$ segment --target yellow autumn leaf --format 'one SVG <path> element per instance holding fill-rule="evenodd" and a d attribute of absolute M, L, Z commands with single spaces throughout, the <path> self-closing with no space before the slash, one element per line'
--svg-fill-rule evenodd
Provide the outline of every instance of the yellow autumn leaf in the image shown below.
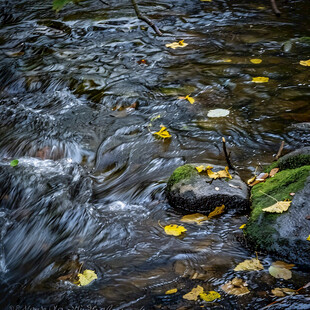
<path fill-rule="evenodd" d="M 269 78 L 267 77 L 254 77 L 253 79 L 252 77 L 252 82 L 259 83 L 265 83 L 269 81 Z"/>
<path fill-rule="evenodd" d="M 218 215 L 223 213 L 225 208 L 225 206 L 223 205 L 219 207 L 217 207 L 213 210 L 215 211 L 210 212 L 208 216 L 209 220 L 210 219 Z"/>
<path fill-rule="evenodd" d="M 183 296 L 184 299 L 188 300 L 195 301 L 197 300 L 199 295 L 203 293 L 204 290 L 202 286 L 197 285 L 197 287 L 192 289 L 191 291 Z"/>
<path fill-rule="evenodd" d="M 200 172 L 212 169 L 214 167 L 207 165 L 208 166 L 202 165 L 195 167 L 198 172 L 200 173 Z"/>
<path fill-rule="evenodd" d="M 310 235 L 309 235 L 306 240 L 309 241 L 310 241 Z"/>
<path fill-rule="evenodd" d="M 284 213 L 282 212 L 287 211 L 291 203 L 291 201 L 278 201 L 278 202 L 269 207 L 262 209 L 263 211 L 273 213 Z"/>
<path fill-rule="evenodd" d="M 161 125 L 161 129 L 157 132 L 154 132 L 153 134 L 159 137 L 164 139 L 169 138 L 171 138 L 171 136 L 167 130 L 166 130 L 167 128 L 165 126 Z"/>
<path fill-rule="evenodd" d="M 172 289 L 168 290 L 164 293 L 167 295 L 173 294 L 177 292 L 178 291 L 177 288 Z"/>
<path fill-rule="evenodd" d="M 188 44 L 183 41 L 185 40 L 182 40 L 178 42 L 175 42 L 168 44 L 165 45 L 166 47 L 174 49 L 181 47 L 184 47 L 188 45 Z"/>
<path fill-rule="evenodd" d="M 296 264 L 289 264 L 282 261 L 275 261 L 277 262 L 273 262 L 272 265 L 272 266 L 280 268 L 292 269 L 295 265 Z"/>
<path fill-rule="evenodd" d="M 292 295 L 299 294 L 296 291 L 296 290 L 288 288 L 276 288 L 271 290 L 272 294 L 278 297 L 283 297 L 287 295 Z"/>
<path fill-rule="evenodd" d="M 260 262 L 257 258 L 253 258 L 253 259 L 243 261 L 243 262 L 237 265 L 234 269 L 234 271 L 253 271 L 260 270 L 264 269 L 264 268 Z"/>
<path fill-rule="evenodd" d="M 276 278 L 282 278 L 286 280 L 290 279 L 292 277 L 292 273 L 289 269 L 278 267 L 270 266 L 268 270 L 270 274 L 271 275 Z"/>
<path fill-rule="evenodd" d="M 194 223 L 199 224 L 204 221 L 208 220 L 208 217 L 202 214 L 198 213 L 193 213 L 195 214 L 191 214 L 183 216 L 181 219 L 182 222 L 190 223 Z"/>
<path fill-rule="evenodd" d="M 168 225 L 164 227 L 165 233 L 168 235 L 178 236 L 182 234 L 184 232 L 188 230 L 186 228 L 182 226 L 176 225 L 170 224 L 172 225 Z"/>
<path fill-rule="evenodd" d="M 199 0 L 202 2 L 212 2 L 212 0 Z"/>
<path fill-rule="evenodd" d="M 308 60 L 300 61 L 299 63 L 301 64 L 299 65 L 306 66 L 310 66 L 310 59 Z"/>
<path fill-rule="evenodd" d="M 81 274 L 80 272 L 78 275 L 78 279 L 79 277 L 77 284 L 79 286 L 83 286 L 87 285 L 93 281 L 98 278 L 96 274 L 93 270 L 83 270 L 85 271 Z"/>
<path fill-rule="evenodd" d="M 263 61 L 260 59 L 250 59 L 250 62 L 254 64 L 259 64 Z"/>
<path fill-rule="evenodd" d="M 250 292 L 246 286 L 248 285 L 242 281 L 244 280 L 238 278 L 234 278 L 233 280 L 228 282 L 221 287 L 221 289 L 225 292 L 229 294 L 234 295 L 240 296 L 243 295 L 250 293 Z"/>
<path fill-rule="evenodd" d="M 232 179 L 232 177 L 229 172 L 228 169 L 228 167 L 225 167 L 225 169 L 217 172 L 213 172 L 211 169 L 213 168 L 211 167 L 207 168 L 206 169 L 207 173 L 210 178 L 214 179 L 223 178 L 227 178 Z"/>
<path fill-rule="evenodd" d="M 230 59 L 224 59 L 221 61 L 228 63 L 232 62 L 232 60 Z"/>
<path fill-rule="evenodd" d="M 207 293 L 203 292 L 199 294 L 199 297 L 205 301 L 210 302 L 211 302 L 221 297 L 221 295 L 215 291 L 210 291 Z"/>
<path fill-rule="evenodd" d="M 189 96 L 188 94 L 185 98 L 186 99 L 192 104 L 196 101 L 195 100 L 194 98 Z"/>
<path fill-rule="evenodd" d="M 247 181 L 248 186 L 249 185 L 251 184 L 256 180 L 256 176 L 255 176 L 251 178 Z"/>
<path fill-rule="evenodd" d="M 244 224 L 240 226 L 239 229 L 244 229 L 246 226 L 246 224 Z"/>

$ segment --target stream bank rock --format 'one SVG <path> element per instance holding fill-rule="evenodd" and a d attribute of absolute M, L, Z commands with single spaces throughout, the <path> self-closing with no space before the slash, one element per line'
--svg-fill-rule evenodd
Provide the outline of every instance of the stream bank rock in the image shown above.
<path fill-rule="evenodd" d="M 215 208 L 224 204 L 226 210 L 232 209 L 238 211 L 243 211 L 249 207 L 249 197 L 247 185 L 243 182 L 237 173 L 230 172 L 232 179 L 226 178 L 212 179 L 205 173 L 198 173 L 195 167 L 199 165 L 187 164 L 177 168 L 169 178 L 166 189 L 166 195 L 171 206 L 183 209 L 190 212 L 208 213 L 214 210 Z M 225 167 L 213 165 L 212 171 L 216 172 L 225 169 Z"/>
<path fill-rule="evenodd" d="M 268 179 L 263 183 L 258 184 L 253 187 L 251 192 L 252 210 L 250 218 L 244 231 L 248 241 L 255 248 L 271 254 L 281 259 L 309 268 L 310 266 L 310 243 L 307 239 L 310 233 L 310 146 L 284 156 L 278 161 L 272 164 L 267 170 L 267 172 L 277 167 L 281 170 L 273 177 Z M 271 206 L 276 202 L 273 198 L 279 201 L 287 199 L 293 200 L 288 210 L 282 213 L 270 213 L 262 211 L 262 209 Z"/>

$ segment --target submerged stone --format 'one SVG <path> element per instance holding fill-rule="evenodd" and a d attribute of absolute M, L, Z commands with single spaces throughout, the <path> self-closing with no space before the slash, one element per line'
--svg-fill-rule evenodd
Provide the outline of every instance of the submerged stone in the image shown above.
<path fill-rule="evenodd" d="M 198 173 L 195 167 L 199 165 L 187 164 L 176 169 L 168 180 L 166 191 L 167 198 L 171 206 L 183 209 L 191 212 L 208 213 L 214 210 L 215 208 L 224 204 L 226 210 L 232 209 L 238 211 L 245 210 L 249 205 L 247 185 L 242 181 L 237 173 L 230 172 L 232 179 L 226 178 L 213 179 L 208 176 L 207 173 Z M 212 172 L 216 172 L 225 169 L 225 167 L 219 166 L 213 166 Z"/>

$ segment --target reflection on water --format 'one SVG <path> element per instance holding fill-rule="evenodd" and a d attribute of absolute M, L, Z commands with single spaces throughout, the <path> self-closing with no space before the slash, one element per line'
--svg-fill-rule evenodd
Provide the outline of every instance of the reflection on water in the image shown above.
<path fill-rule="evenodd" d="M 246 221 L 246 217 L 227 214 L 200 225 L 187 224 L 186 236 L 179 238 L 165 235 L 158 221 L 163 225 L 179 223 L 182 215 L 167 204 L 164 194 L 165 181 L 176 167 L 186 162 L 224 163 L 220 142 L 223 135 L 229 143 L 233 161 L 244 178 L 248 178 L 257 165 L 269 164 L 283 139 L 286 152 L 310 144 L 309 70 L 298 62 L 309 58 L 309 2 L 283 3 L 282 18 L 276 18 L 268 6 L 240 0 L 233 3 L 223 0 L 210 2 L 161 0 L 156 3 L 145 1 L 140 7 L 155 20 L 164 33 L 163 37 L 156 37 L 151 29 L 137 19 L 131 6 L 118 1 L 110 1 L 108 7 L 97 1 L 86 1 L 77 6 L 71 5 L 55 16 L 48 1 L 13 1 L 0 3 L 0 32 L 0 224 L 0 275 L 3 308 L 12 305 L 105 307 L 112 305 L 116 309 L 193 309 L 208 304 L 185 302 L 181 297 L 198 284 L 221 293 L 224 297 L 211 305 L 217 309 L 259 309 L 271 302 L 270 291 L 274 287 L 288 286 L 297 289 L 306 283 L 309 274 L 295 268 L 293 280 L 284 282 L 273 278 L 266 272 L 272 258 L 260 255 L 266 271 L 240 275 L 248 281 L 251 293 L 237 299 L 226 296 L 219 287 L 236 276 L 233 269 L 239 262 L 255 255 L 244 247 L 239 226 Z M 79 288 L 67 281 L 59 281 L 58 277 L 78 271 L 80 261 L 86 269 L 95 270 L 99 278 L 91 286 Z M 301 295 L 273 307 L 278 310 L 295 306 L 307 310 L 307 297 Z M 156 140 L 151 133 L 166 125 L 173 138 L 167 141 Z M 207 118 L 208 111 L 215 108 L 230 109 L 229 118 Z M 188 47 L 171 50 L 164 45 L 182 39 L 187 43 Z M 269 76 L 269 83 L 253 84 L 252 77 Z M 14 168 L 8 164 L 12 158 L 20 158 L 20 164 Z M 187 95 L 195 97 L 194 105 L 179 97 Z M 165 295 L 166 290 L 178 288 L 177 294 Z M 251 58 L 263 59 L 260 64 L 250 63 Z"/>

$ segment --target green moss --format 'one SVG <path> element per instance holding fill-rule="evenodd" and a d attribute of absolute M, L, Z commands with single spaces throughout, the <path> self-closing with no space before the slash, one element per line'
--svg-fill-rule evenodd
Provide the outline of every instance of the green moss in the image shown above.
<path fill-rule="evenodd" d="M 190 179 L 192 177 L 198 174 L 198 173 L 194 166 L 188 164 L 179 167 L 176 169 L 174 171 L 170 177 L 167 183 L 167 190 L 170 191 L 173 185 L 181 181 L 182 180 Z"/>
<path fill-rule="evenodd" d="M 275 168 L 279 168 L 280 170 L 293 169 L 305 166 L 310 165 L 310 155 L 304 154 L 298 154 L 300 155 L 293 156 L 286 158 L 282 158 L 270 165 L 266 170 L 266 172 L 270 172 L 271 169 Z"/>

